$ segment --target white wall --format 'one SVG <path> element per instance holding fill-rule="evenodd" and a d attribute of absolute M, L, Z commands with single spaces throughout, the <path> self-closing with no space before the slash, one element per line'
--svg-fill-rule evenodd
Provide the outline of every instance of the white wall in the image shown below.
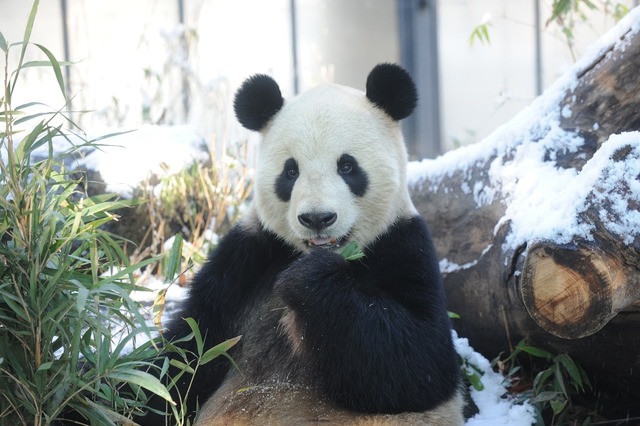
<path fill-rule="evenodd" d="M 479 140 L 507 121 L 535 98 L 534 0 L 440 0 L 438 4 L 439 10 L 439 36 L 442 116 L 443 120 L 443 143 L 447 149 Z M 550 0 L 541 1 L 543 86 L 547 87 L 574 62 L 564 37 L 556 24 L 544 25 L 551 15 Z M 589 23 L 577 25 L 575 33 L 575 50 L 578 56 L 586 50 L 588 46 L 615 24 L 613 17 L 599 13 L 588 13 Z M 478 43 L 470 46 L 469 37 L 474 27 L 482 22 L 487 12 L 491 17 L 489 31 L 491 40 L 488 46 Z M 623 1 L 632 8 L 636 1 Z"/>
<path fill-rule="evenodd" d="M 143 108 L 152 105 L 145 115 L 155 121 L 192 123 L 208 140 L 244 140 L 249 134 L 238 129 L 230 111 L 232 94 L 245 77 L 258 72 L 270 74 L 279 82 L 285 97 L 293 95 L 293 66 L 289 0 L 186 0 L 186 28 L 178 24 L 177 0 L 70 0 L 68 21 L 71 38 L 72 83 L 74 109 L 96 111 L 74 117 L 90 132 L 98 135 L 102 126 L 139 127 L 144 121 Z M 533 0 L 439 0 L 438 4 L 442 127 L 442 139 L 446 148 L 478 140 L 509 119 L 535 97 Z M 363 89 L 368 72 L 378 62 L 400 60 L 396 0 L 297 0 L 299 83 L 302 90 L 323 82 L 331 81 Z M 34 68 L 25 71 L 14 103 L 40 100 L 57 109 L 64 103 L 50 70 Z M 63 58 L 61 14 L 58 0 L 42 0 L 32 39 L 47 46 L 59 59 Z M 543 31 L 543 81 L 547 86 L 572 63 L 571 55 L 557 27 L 551 25 Z M 21 40 L 31 1 L 0 0 L 0 30 L 10 42 Z M 588 25 L 581 25 L 576 31 L 577 53 L 581 52 L 613 23 L 612 17 L 593 16 Z M 491 43 L 470 45 L 468 36 L 487 12 L 491 14 Z M 186 117 L 182 108 L 183 78 L 188 82 L 190 113 Z M 543 23 L 548 17 L 550 0 L 543 1 Z M 183 34 L 188 42 L 186 51 L 181 44 Z M 18 49 L 14 49 L 11 60 L 17 61 Z M 637 0 L 627 0 L 631 7 Z"/>
<path fill-rule="evenodd" d="M 323 82 L 333 82 L 350 86 L 364 90 L 367 75 L 376 64 L 382 62 L 398 62 L 400 53 L 395 0 L 297 0 L 299 68 L 301 76 L 300 89 L 304 90 Z"/>

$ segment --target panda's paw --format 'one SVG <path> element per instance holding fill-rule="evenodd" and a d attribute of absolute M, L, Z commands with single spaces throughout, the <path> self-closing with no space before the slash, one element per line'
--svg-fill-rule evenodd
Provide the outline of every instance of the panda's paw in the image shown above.
<path fill-rule="evenodd" d="M 289 267 L 280 273 L 277 280 L 275 289 L 283 298 L 287 302 L 291 302 L 300 301 L 316 293 L 341 282 L 349 278 L 350 265 L 342 256 L 330 250 L 319 249 L 321 250 L 314 250 L 292 263 Z"/>

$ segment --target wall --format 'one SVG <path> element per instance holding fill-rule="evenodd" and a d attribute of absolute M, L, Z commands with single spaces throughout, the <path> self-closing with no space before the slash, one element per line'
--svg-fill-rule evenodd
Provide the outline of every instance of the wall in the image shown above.
<path fill-rule="evenodd" d="M 106 127 L 136 128 L 145 123 L 191 123 L 209 140 L 234 142 L 250 138 L 249 133 L 239 129 L 230 111 L 233 93 L 245 77 L 258 72 L 270 74 L 279 82 L 285 97 L 294 95 L 294 71 L 290 0 L 184 0 L 184 26 L 179 21 L 178 0 L 69 0 L 68 26 L 70 34 L 70 59 L 76 63 L 71 69 L 72 106 L 76 110 L 91 110 L 92 114 L 72 114 L 89 133 L 98 134 Z M 478 140 L 512 117 L 535 97 L 534 0 L 439 0 L 438 10 L 441 140 L 446 149 Z M 399 33 L 396 0 L 296 0 L 298 79 L 300 89 L 304 90 L 322 82 L 334 82 L 364 89 L 366 75 L 377 62 L 399 62 Z M 40 100 L 57 109 L 64 103 L 51 72 L 40 67 L 24 71 L 16 102 Z M 44 44 L 61 60 L 64 56 L 60 2 L 56 0 L 42 0 L 32 40 Z M 544 86 L 549 84 L 574 61 L 557 27 L 550 24 L 542 33 Z M 31 1 L 0 0 L 0 29 L 9 41 L 21 41 Z M 613 18 L 594 15 L 588 24 L 578 27 L 576 52 L 581 52 L 613 23 Z M 469 44 L 469 34 L 487 12 L 491 14 L 490 45 Z M 549 0 L 541 1 L 542 23 L 550 16 Z M 14 49 L 11 60 L 17 62 L 18 50 Z M 637 0 L 624 2 L 632 7 Z"/>

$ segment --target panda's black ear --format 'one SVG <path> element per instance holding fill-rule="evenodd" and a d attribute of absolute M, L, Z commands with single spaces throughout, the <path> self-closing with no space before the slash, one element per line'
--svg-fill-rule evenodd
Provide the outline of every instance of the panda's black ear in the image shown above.
<path fill-rule="evenodd" d="M 409 73 L 397 64 L 382 63 L 375 66 L 368 76 L 366 84 L 366 95 L 369 100 L 384 111 L 395 120 L 398 121 L 410 115 L 416 106 L 418 97 L 416 87 Z"/>
<path fill-rule="evenodd" d="M 237 92 L 234 99 L 234 111 L 239 122 L 247 129 L 258 131 L 262 130 L 272 117 L 282 108 L 284 101 L 277 83 L 269 76 L 262 74 L 257 74 L 245 80 Z"/>

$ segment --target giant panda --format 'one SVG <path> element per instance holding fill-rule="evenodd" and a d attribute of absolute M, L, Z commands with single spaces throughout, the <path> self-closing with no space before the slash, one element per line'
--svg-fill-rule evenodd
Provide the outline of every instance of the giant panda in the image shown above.
<path fill-rule="evenodd" d="M 365 92 L 334 84 L 322 85 L 285 102 L 277 83 L 267 75 L 256 75 L 244 81 L 233 101 L 237 118 L 244 127 L 261 133 L 253 200 L 243 219 L 232 228 L 194 278 L 188 297 L 164 337 L 177 340 L 191 332 L 182 318 L 193 317 L 206 337 L 205 349 L 240 334 L 240 343 L 229 352 L 236 365 L 222 357 L 199 368 L 192 384 L 186 374 L 177 387 L 182 393 L 190 386 L 188 408 L 192 414 L 198 408 L 197 425 L 300 425 L 319 422 L 333 424 L 402 424 L 457 425 L 463 423 L 458 360 L 453 346 L 438 263 L 429 231 L 410 200 L 406 178 L 407 155 L 399 121 L 412 113 L 417 101 L 416 87 L 408 73 L 396 64 L 379 64 L 368 74 Z M 356 242 L 365 256 L 357 260 L 347 260 L 339 253 L 349 242 Z"/>

